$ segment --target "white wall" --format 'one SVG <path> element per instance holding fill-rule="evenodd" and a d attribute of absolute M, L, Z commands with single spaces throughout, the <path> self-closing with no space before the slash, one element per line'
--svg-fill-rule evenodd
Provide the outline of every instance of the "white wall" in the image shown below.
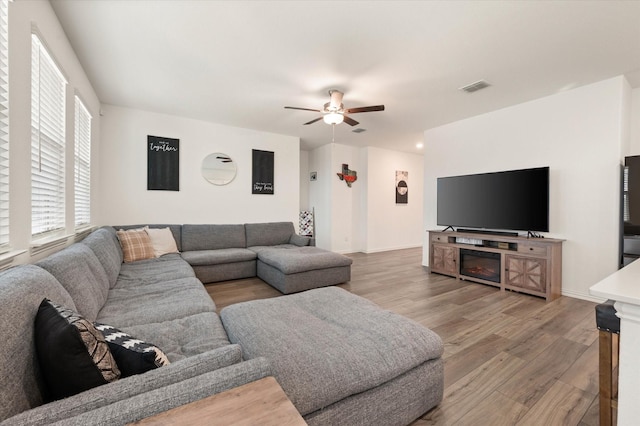
<path fill-rule="evenodd" d="M 92 213 L 94 217 L 98 209 L 97 194 L 99 179 L 99 169 L 98 158 L 100 129 L 99 102 L 94 90 L 69 43 L 48 0 L 9 2 L 9 68 L 10 196 L 10 243 L 13 250 L 23 250 L 29 248 L 31 241 L 31 160 L 30 156 L 31 124 L 31 41 L 32 27 L 37 32 L 67 80 L 66 131 L 67 168 L 66 181 L 66 214 L 67 234 L 74 234 L 73 167 L 74 133 L 74 95 L 79 95 L 92 116 L 92 199 Z M 15 259 L 15 263 L 24 263 L 34 261 L 48 253 L 43 253 L 31 258 L 28 253 Z"/>
<path fill-rule="evenodd" d="M 305 211 L 310 209 L 309 200 L 310 175 L 309 172 L 309 151 L 300 150 L 300 210 Z"/>
<path fill-rule="evenodd" d="M 629 150 L 624 154 L 628 156 L 635 155 L 640 155 L 640 87 L 635 89 L 631 90 L 631 98 L 630 103 L 631 113 L 629 114 L 630 120 L 629 132 L 630 136 Z"/>
<path fill-rule="evenodd" d="M 360 148 L 332 143 L 309 152 L 309 171 L 318 171 L 318 180 L 310 183 L 310 207 L 315 207 L 317 246 L 341 253 L 358 252 L 367 253 L 411 247 L 418 247 L 422 244 L 423 222 L 423 169 L 422 156 L 418 155 L 371 147 Z M 409 203 L 405 205 L 395 205 L 395 170 L 409 171 Z M 349 164 L 349 169 L 357 171 L 358 180 L 349 187 L 337 177 L 344 163 Z"/>
<path fill-rule="evenodd" d="M 368 179 L 367 184 L 367 206 L 368 218 L 366 231 L 367 239 L 364 251 L 367 253 L 421 246 L 424 232 L 423 225 L 423 197 L 424 193 L 423 156 L 419 155 L 377 148 L 369 147 L 367 158 Z M 395 204 L 395 171 L 408 171 L 408 204 Z"/>
<path fill-rule="evenodd" d="M 316 246 L 325 249 L 331 249 L 332 239 L 332 207 L 333 203 L 332 192 L 332 188 L 333 180 L 335 175 L 332 171 L 332 145 L 328 144 L 315 149 L 309 153 L 309 172 L 317 172 L 317 180 L 309 183 L 309 208 L 314 209 L 314 234 L 316 242 Z"/>
<path fill-rule="evenodd" d="M 432 129 L 424 133 L 425 148 L 424 165 L 425 175 L 424 224 L 427 229 L 436 229 L 436 177 L 544 166 L 550 166 L 550 237 L 566 239 L 563 248 L 563 294 L 590 299 L 588 288 L 618 268 L 619 194 L 620 167 L 625 130 L 622 126 L 630 112 L 626 102 L 631 88 L 623 77 L 617 77 L 594 84 Z M 428 248 L 426 234 L 423 249 L 423 264 L 428 266 Z"/>
<path fill-rule="evenodd" d="M 291 221 L 298 225 L 300 169 L 299 138 L 238 128 L 190 119 L 107 105 L 103 105 L 101 152 L 100 224 L 166 223 L 236 223 L 282 221 Z M 180 139 L 180 191 L 147 191 L 147 135 Z M 274 151 L 274 195 L 251 195 L 252 149 Z M 208 154 L 219 152 L 229 155 L 237 164 L 237 176 L 230 184 L 223 186 L 212 185 L 203 178 L 200 171 L 202 161 Z"/>

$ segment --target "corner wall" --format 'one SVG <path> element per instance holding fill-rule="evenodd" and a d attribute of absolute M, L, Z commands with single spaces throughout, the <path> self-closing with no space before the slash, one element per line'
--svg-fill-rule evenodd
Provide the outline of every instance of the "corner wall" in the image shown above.
<path fill-rule="evenodd" d="M 99 223 L 112 225 L 142 223 L 218 223 L 223 224 L 255 222 L 292 221 L 297 229 L 300 191 L 299 187 L 300 177 L 299 169 L 300 153 L 299 138 L 238 128 L 190 119 L 107 105 L 103 105 L 102 141 L 100 154 L 101 182 L 99 197 L 101 201 Z M 180 139 L 180 191 L 147 191 L 147 135 Z M 252 149 L 274 151 L 274 195 L 251 195 L 252 163 Z M 200 171 L 202 161 L 207 155 L 218 152 L 229 155 L 237 164 L 237 175 L 230 184 L 222 186 L 212 185 L 203 178 Z"/>
<path fill-rule="evenodd" d="M 343 253 L 356 252 L 363 252 L 367 253 L 421 246 L 423 230 L 422 222 L 423 196 L 423 167 L 421 155 L 370 147 L 360 148 L 336 144 L 328 144 L 309 152 L 309 172 L 317 171 L 317 181 L 309 182 L 309 207 L 315 209 L 316 231 L 316 246 Z M 409 172 L 409 202 L 403 205 L 395 203 L 395 174 L 397 170 Z M 344 163 L 349 164 L 349 169 L 357 171 L 358 180 L 349 187 L 336 176 Z M 300 184 L 305 186 L 304 177 Z"/>
<path fill-rule="evenodd" d="M 631 89 L 623 76 L 611 79 L 425 131 L 424 184 L 424 222 L 426 229 L 441 229 L 436 224 L 436 181 L 438 177 L 544 166 L 550 166 L 550 228 L 549 237 L 566 239 L 563 248 L 563 294 L 592 300 L 588 288 L 616 270 L 618 254 L 620 168 L 626 130 L 624 126 L 630 113 L 627 101 Z M 423 246 L 423 264 L 428 266 L 427 234 Z"/>

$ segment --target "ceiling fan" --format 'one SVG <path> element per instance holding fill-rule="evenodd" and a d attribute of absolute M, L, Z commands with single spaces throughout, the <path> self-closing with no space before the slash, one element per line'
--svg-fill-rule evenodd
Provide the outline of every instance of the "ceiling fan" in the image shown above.
<path fill-rule="evenodd" d="M 380 105 L 364 107 L 350 108 L 345 109 L 342 100 L 344 93 L 338 90 L 333 89 L 329 90 L 330 102 L 325 103 L 322 110 L 316 109 L 296 107 L 286 106 L 283 108 L 288 109 L 302 110 L 322 113 L 322 116 L 305 123 L 303 125 L 308 125 L 316 122 L 322 119 L 325 123 L 334 125 L 344 122 L 352 126 L 358 125 L 360 123 L 348 116 L 348 114 L 352 114 L 365 112 L 384 111 L 384 105 Z"/>

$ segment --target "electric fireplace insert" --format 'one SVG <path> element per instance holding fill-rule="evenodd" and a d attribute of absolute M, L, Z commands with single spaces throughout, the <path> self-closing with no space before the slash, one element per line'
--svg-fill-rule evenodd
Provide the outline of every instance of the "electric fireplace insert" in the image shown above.
<path fill-rule="evenodd" d="M 500 283 L 500 269 L 501 258 L 500 253 L 487 252 L 465 249 L 460 249 L 460 275 L 472 277 L 497 283 Z"/>

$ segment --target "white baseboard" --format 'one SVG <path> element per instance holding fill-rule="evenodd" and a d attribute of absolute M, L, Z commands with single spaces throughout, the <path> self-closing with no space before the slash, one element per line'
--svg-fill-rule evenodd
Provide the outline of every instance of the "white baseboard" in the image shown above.
<path fill-rule="evenodd" d="M 586 294 L 582 292 L 577 292 L 563 289 L 562 291 L 562 295 L 564 296 L 585 300 L 597 303 L 602 303 L 606 300 L 601 298 L 593 296 L 589 294 Z"/>
<path fill-rule="evenodd" d="M 385 248 L 373 249 L 365 251 L 363 251 L 363 253 L 370 254 L 374 253 L 390 251 L 407 249 L 416 248 L 421 248 L 424 246 L 421 244 L 417 245 L 401 246 Z"/>

